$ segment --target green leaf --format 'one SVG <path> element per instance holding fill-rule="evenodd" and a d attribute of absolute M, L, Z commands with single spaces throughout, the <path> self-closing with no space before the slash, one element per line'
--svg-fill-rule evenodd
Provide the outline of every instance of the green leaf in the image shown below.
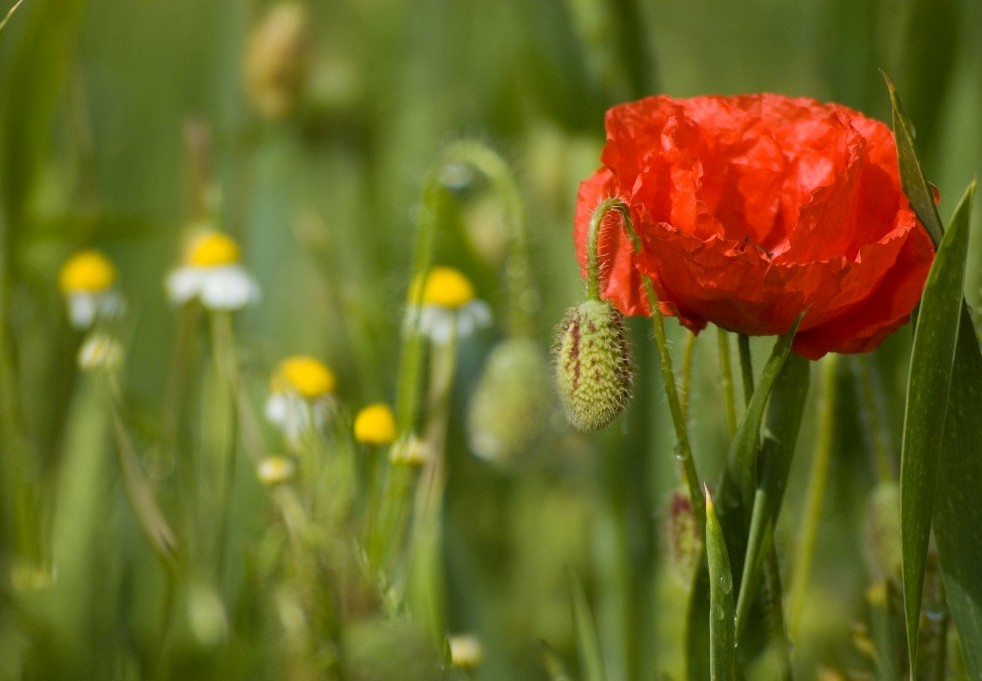
<path fill-rule="evenodd" d="M 709 598 L 711 615 L 709 619 L 710 677 L 713 681 L 730 681 L 736 678 L 735 613 L 733 590 L 733 577 L 722 528 L 719 523 L 710 494 L 706 488 L 705 492 L 706 506 L 706 539 L 709 580 Z"/>
<path fill-rule="evenodd" d="M 910 202 L 911 206 L 931 237 L 936 247 L 941 241 L 943 229 L 934 199 L 934 195 L 924 176 L 915 151 L 913 126 L 910 121 L 903 113 L 899 97 L 893 84 L 888 77 L 884 74 L 892 107 L 894 131 L 896 139 L 902 187 Z"/>
<path fill-rule="evenodd" d="M 803 380 L 800 374 L 801 366 L 808 367 L 808 361 L 797 357 L 789 363 L 791 341 L 797 328 L 797 321 L 789 331 L 778 339 L 764 368 L 729 451 L 728 458 L 716 495 L 716 512 L 726 540 L 729 554 L 736 561 L 730 565 L 734 579 L 741 579 L 755 485 L 756 458 L 760 441 L 760 427 L 771 392 L 778 385 L 784 386 L 788 407 L 802 406 L 791 387 Z M 705 624 L 710 616 L 709 601 L 710 586 L 706 563 L 701 563 L 694 578 L 686 626 L 686 657 L 687 679 L 703 679 L 709 677 L 707 629 Z M 772 424 L 769 416 L 768 425 L 771 432 L 765 433 L 761 452 L 767 452 L 775 443 L 767 444 L 769 440 L 779 440 L 793 448 L 792 425 L 796 433 L 797 425 L 789 421 L 779 426 Z M 784 463 L 783 454 L 770 460 L 774 469 L 767 473 L 768 488 L 775 497 L 781 497 L 777 490 L 784 487 L 776 482 Z M 778 406 L 783 399 L 774 401 L 773 409 L 787 416 Z M 790 368 L 787 380 L 779 380 L 786 366 Z M 747 656 L 752 657 L 753 653 L 747 650 Z"/>
<path fill-rule="evenodd" d="M 916 662 L 916 649 L 921 596 L 938 472 L 938 445 L 944 433 L 953 360 L 963 298 L 962 292 L 968 243 L 970 206 L 975 187 L 973 182 L 963 197 L 944 236 L 926 282 L 915 332 L 908 379 L 901 467 L 901 523 L 903 587 L 908 642 L 912 669 Z"/>
<path fill-rule="evenodd" d="M 953 367 L 938 483 L 943 492 L 936 500 L 934 519 L 935 534 L 949 609 L 960 638 L 962 652 L 969 678 L 982 679 L 982 555 L 982 504 L 978 501 L 982 485 L 982 420 L 979 416 L 979 407 L 982 403 L 982 358 L 975 330 L 967 309 L 963 307 Z"/>
<path fill-rule="evenodd" d="M 763 549 L 771 545 L 773 528 L 777 520 L 793 456 L 809 386 L 810 361 L 793 353 L 788 358 L 772 389 L 772 397 L 768 405 L 759 460 L 760 480 L 755 496 L 739 594 L 737 611 L 738 633 L 741 631 L 753 601 L 760 575 L 761 560 L 766 553 Z"/>
<path fill-rule="evenodd" d="M 585 681 L 606 681 L 606 673 L 602 658 L 600 640 L 587 598 L 581 583 L 574 572 L 570 569 L 569 577 L 572 599 L 573 612 L 577 635 L 577 643 L 581 664 L 581 674 Z"/>

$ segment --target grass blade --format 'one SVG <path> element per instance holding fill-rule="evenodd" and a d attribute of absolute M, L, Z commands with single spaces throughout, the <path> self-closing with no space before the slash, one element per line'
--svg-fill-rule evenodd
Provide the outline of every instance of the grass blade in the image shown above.
<path fill-rule="evenodd" d="M 705 489 L 706 509 L 706 539 L 709 579 L 710 602 L 709 635 L 710 657 L 710 677 L 712 681 L 728 681 L 736 678 L 735 617 L 735 609 L 733 593 L 733 578 L 725 540 L 708 489 Z"/>
<path fill-rule="evenodd" d="M 573 612 L 577 636 L 577 646 L 580 657 L 582 678 L 586 681 L 606 681 L 606 674 L 603 662 L 599 637 L 586 595 L 581 583 L 576 575 L 570 569 L 569 577 L 572 599 Z"/>
<path fill-rule="evenodd" d="M 968 243 L 970 206 L 975 187 L 973 183 L 964 195 L 943 238 L 926 283 L 916 326 L 909 370 L 901 465 L 901 520 L 903 589 L 908 643 L 912 667 L 916 664 L 916 650 L 921 595 L 938 471 L 938 443 L 942 439 L 947 411 L 952 368 L 963 298 L 962 292 Z"/>

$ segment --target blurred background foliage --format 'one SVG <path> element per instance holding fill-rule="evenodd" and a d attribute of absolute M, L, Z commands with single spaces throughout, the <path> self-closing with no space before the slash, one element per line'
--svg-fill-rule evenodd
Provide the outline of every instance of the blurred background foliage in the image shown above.
<path fill-rule="evenodd" d="M 269 4 L 252 0 L 26 0 L 0 35 L 0 338 L 1 459 L 27 462 L 23 471 L 1 470 L 23 493 L 3 501 L 3 563 L 16 568 L 14 507 L 27 502 L 42 518 L 27 557 L 45 563 L 54 494 L 69 449 L 109 447 L 102 411 L 86 404 L 74 357 L 81 337 L 68 326 L 56 282 L 58 267 L 76 248 L 99 247 L 116 261 L 130 308 L 124 383 L 133 423 L 155 482 L 179 500 L 165 465 L 155 459 L 180 323 L 161 285 L 190 223 L 206 216 L 243 243 L 244 261 L 262 285 L 262 302 L 238 317 L 237 338 L 254 403 L 260 404 L 270 369 L 284 354 L 307 353 L 325 359 L 338 374 L 339 400 L 352 411 L 369 401 L 394 400 L 403 309 L 424 178 L 448 142 L 476 138 L 500 152 L 513 169 L 525 202 L 538 307 L 535 336 L 545 353 L 562 310 L 583 296 L 570 233 L 577 183 L 597 167 L 607 106 L 657 92 L 679 96 L 764 90 L 838 101 L 889 122 L 889 105 L 879 68 L 895 81 L 916 129 L 928 178 L 941 189 L 943 217 L 982 163 L 982 4 L 972 0 L 497 0 L 339 0 L 305 3 L 303 67 L 286 76 L 287 101 L 270 101 L 245 58 Z M 512 466 L 494 466 L 468 453 L 462 415 L 488 350 L 503 332 L 499 326 L 463 343 L 451 418 L 444 546 L 449 630 L 477 634 L 486 652 L 474 678 L 549 679 L 549 649 L 579 678 L 568 568 L 583 581 L 596 621 L 608 679 L 630 679 L 679 674 L 683 589 L 671 576 L 660 534 L 670 491 L 678 484 L 670 427 L 645 323 L 631 325 L 642 376 L 624 425 L 600 436 L 574 435 L 555 414 L 540 452 Z M 146 659 L 164 608 L 163 574 L 133 521 L 113 466 L 103 467 L 103 481 L 78 480 L 102 492 L 97 550 L 84 548 L 96 579 L 74 605 L 38 605 L 8 584 L 0 592 L 0 677 L 17 678 L 41 668 L 71 678 L 84 664 L 110 677 L 245 678 L 286 675 L 274 662 L 284 637 L 261 615 L 267 583 L 259 567 L 266 491 L 247 475 L 234 502 L 235 586 L 219 596 L 234 615 L 230 634 L 175 646 L 167 666 Z M 909 330 L 902 330 L 870 359 L 840 361 L 832 475 L 794 663 L 801 671 L 871 669 L 861 641 L 866 620 L 863 509 L 876 480 L 874 432 L 898 456 Z M 464 269 L 501 317 L 502 207 L 479 181 L 460 189 L 447 218 L 463 228 L 438 239 L 436 261 Z M 696 345 L 690 410 L 696 455 L 712 480 L 725 442 L 715 342 L 702 336 Z M 812 394 L 778 542 L 792 545 L 819 404 Z M 975 228 L 965 292 L 972 307 L 982 304 L 982 244 Z M 387 632 L 368 627 L 352 643 L 385 658 Z M 871 429 L 862 385 L 874 385 L 882 430 Z M 190 601 L 208 618 L 209 595 Z M 204 406 L 188 431 L 207 428 Z M 684 335 L 672 321 L 670 330 L 680 353 Z M 44 623 L 74 616 L 67 629 Z M 753 344 L 760 359 L 771 341 Z"/>

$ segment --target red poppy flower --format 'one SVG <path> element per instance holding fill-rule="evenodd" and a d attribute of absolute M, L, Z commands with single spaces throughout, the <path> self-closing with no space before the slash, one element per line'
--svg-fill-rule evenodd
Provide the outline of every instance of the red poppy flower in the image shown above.
<path fill-rule="evenodd" d="M 585 262 L 586 231 L 592 211 L 603 198 L 615 195 L 626 200 L 643 247 L 636 256 L 615 212 L 608 215 L 599 240 L 602 294 L 626 314 L 648 314 L 640 273 L 651 276 L 664 313 L 677 316 L 683 325 L 697 332 L 710 322 L 731 330 L 759 336 L 784 333 L 800 313 L 805 312 L 792 348 L 813 360 L 829 352 L 851 353 L 873 350 L 891 332 L 907 321 L 919 298 L 934 255 L 931 239 L 912 211 L 900 185 L 894 138 L 886 126 L 843 106 L 768 94 L 729 97 L 709 96 L 678 100 L 660 95 L 612 108 L 606 116 L 607 143 L 601 155 L 603 167 L 580 185 L 574 235 L 581 264 Z"/>

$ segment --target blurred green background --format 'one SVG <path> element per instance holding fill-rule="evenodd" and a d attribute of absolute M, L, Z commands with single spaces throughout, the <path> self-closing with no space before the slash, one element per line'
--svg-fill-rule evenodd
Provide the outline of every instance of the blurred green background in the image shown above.
<path fill-rule="evenodd" d="M 70 442 L 78 437 L 74 354 L 80 338 L 67 325 L 55 279 L 61 262 L 78 247 L 99 247 L 115 260 L 130 308 L 125 385 L 141 435 L 151 444 L 158 433 L 179 318 L 164 297 L 163 279 L 176 262 L 187 225 L 210 206 L 219 225 L 242 241 L 245 263 L 263 286 L 262 302 L 239 317 L 238 340 L 257 405 L 270 367 L 283 355 L 303 352 L 324 358 L 339 375 L 339 399 L 350 408 L 394 397 L 405 294 L 424 178 L 448 142 L 477 138 L 502 154 L 515 173 L 526 206 L 533 278 L 540 299 L 536 335 L 546 353 L 556 321 L 583 295 L 570 234 L 578 181 L 596 169 L 603 140 L 603 113 L 610 105 L 656 92 L 680 96 L 766 91 L 838 101 L 889 122 L 889 104 L 879 68 L 895 82 L 913 122 L 928 177 L 941 190 L 943 218 L 982 165 L 982 4 L 973 0 L 494 0 L 340 0 L 306 3 L 306 62 L 286 112 L 264 112 L 247 90 L 246 53 L 269 3 L 241 0 L 26 0 L 0 35 L 0 283 L 3 422 L 2 458 L 15 446 L 27 452 L 41 509 Z M 539 641 L 547 641 L 579 679 L 567 567 L 581 575 L 591 599 L 610 679 L 648 678 L 678 671 L 682 594 L 667 574 L 658 528 L 669 491 L 677 485 L 671 432 L 646 323 L 631 327 L 643 374 L 625 425 L 599 437 L 572 434 L 558 414 L 535 461 L 497 468 L 468 454 L 461 416 L 488 349 L 504 332 L 499 326 L 463 343 L 451 421 L 445 545 L 450 630 L 476 632 L 486 648 L 476 679 L 548 679 Z M 840 361 L 835 455 L 812 588 L 796 660 L 802 670 L 867 668 L 849 623 L 864 619 L 863 505 L 875 479 L 855 372 L 873 366 L 890 452 L 899 448 L 908 330 L 886 343 L 869 364 Z M 158 580 L 138 532 L 117 518 L 105 532 L 117 536 L 99 596 L 78 627 L 107 648 L 93 653 L 116 678 L 137 678 L 140 619 L 141 580 Z M 500 208 L 479 184 L 460 192 L 454 214 L 471 243 L 439 242 L 436 259 L 468 271 L 483 297 L 502 310 Z M 702 337 L 696 347 L 691 422 L 702 470 L 711 479 L 725 438 L 714 340 Z M 277 676 L 255 645 L 277 646 L 269 631 L 241 631 L 210 666 L 182 668 L 183 678 Z M 31 646 L 16 599 L 4 595 L 0 660 L 14 660 Z M 261 515 L 263 491 L 253 482 L 238 502 L 246 547 Z M 982 244 L 975 228 L 965 291 L 971 306 L 982 305 Z M 791 482 L 802 490 L 818 401 L 813 394 Z M 790 493 L 780 538 L 791 543 L 801 494 Z M 0 663 L 2 678 L 19 678 L 18 663 Z M 115 513 L 125 513 L 124 494 L 114 486 Z M 681 352 L 683 332 L 670 322 L 675 350 Z M 760 366 L 771 342 L 753 344 Z M 639 652 L 628 641 L 648 641 Z"/>

